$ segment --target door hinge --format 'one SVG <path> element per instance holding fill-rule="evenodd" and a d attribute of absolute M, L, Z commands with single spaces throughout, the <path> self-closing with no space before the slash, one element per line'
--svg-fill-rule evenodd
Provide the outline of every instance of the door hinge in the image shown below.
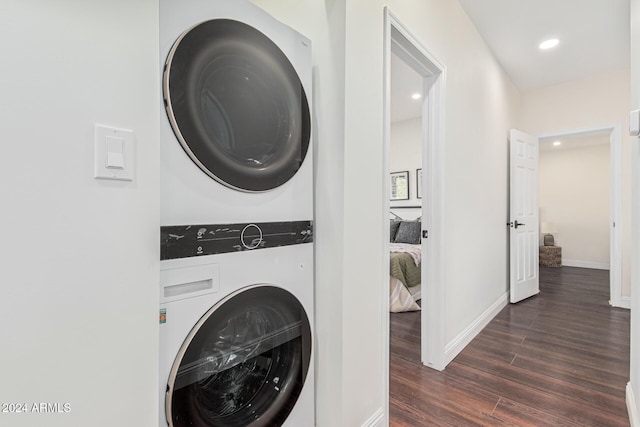
<path fill-rule="evenodd" d="M 426 238 L 424 239 L 428 238 L 428 230 L 423 230 L 422 233 L 422 238 Z"/>

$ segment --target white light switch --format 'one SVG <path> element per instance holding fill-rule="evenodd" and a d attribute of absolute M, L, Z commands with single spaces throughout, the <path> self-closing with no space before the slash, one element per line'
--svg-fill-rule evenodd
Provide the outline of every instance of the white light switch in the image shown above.
<path fill-rule="evenodd" d="M 132 181 L 134 176 L 134 133 L 130 130 L 121 129 L 95 124 L 95 160 L 94 164 L 95 168 L 94 178 L 103 179 Z"/>
<path fill-rule="evenodd" d="M 114 169 L 124 169 L 124 157 L 123 152 L 124 146 L 124 142 L 122 138 L 107 136 L 106 139 L 106 167 Z"/>

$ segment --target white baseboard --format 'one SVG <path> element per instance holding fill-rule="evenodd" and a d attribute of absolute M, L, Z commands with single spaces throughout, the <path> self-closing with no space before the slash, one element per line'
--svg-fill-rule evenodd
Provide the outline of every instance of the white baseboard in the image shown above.
<path fill-rule="evenodd" d="M 627 309 L 631 309 L 631 301 L 630 297 L 623 296 L 616 301 L 614 301 L 610 300 L 609 302 L 611 306 L 621 308 Z"/>
<path fill-rule="evenodd" d="M 574 260 L 562 259 L 562 266 L 574 267 L 585 268 L 605 270 L 610 270 L 610 264 L 608 263 L 595 262 L 591 261 Z"/>
<path fill-rule="evenodd" d="M 638 413 L 638 409 L 636 405 L 636 402 L 632 387 L 631 382 L 628 382 L 626 388 L 626 402 L 630 423 L 631 427 L 640 427 L 640 419 Z"/>
<path fill-rule="evenodd" d="M 507 292 L 500 297 L 473 322 L 464 330 L 445 346 L 445 366 L 449 364 L 472 340 L 508 303 L 509 292 Z"/>
<path fill-rule="evenodd" d="M 379 408 L 369 419 L 362 424 L 362 427 L 383 427 L 384 425 L 384 412 L 382 408 Z"/>

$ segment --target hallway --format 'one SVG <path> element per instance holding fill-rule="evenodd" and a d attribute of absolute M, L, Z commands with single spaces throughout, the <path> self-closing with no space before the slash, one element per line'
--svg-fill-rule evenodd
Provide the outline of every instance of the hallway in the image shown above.
<path fill-rule="evenodd" d="M 420 313 L 391 313 L 390 386 L 390 426 L 468 426 L 472 425 L 563 426 L 629 426 L 625 400 L 625 387 L 629 377 L 629 310 L 609 307 L 609 271 L 564 267 L 540 269 L 540 294 L 517 304 L 506 306 L 442 373 L 421 366 L 419 353 L 420 339 Z"/>

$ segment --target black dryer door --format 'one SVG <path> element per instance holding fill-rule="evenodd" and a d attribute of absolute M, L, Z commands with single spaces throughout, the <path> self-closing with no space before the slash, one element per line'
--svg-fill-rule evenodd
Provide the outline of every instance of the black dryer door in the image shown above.
<path fill-rule="evenodd" d="M 303 307 L 295 296 L 283 289 L 268 285 L 255 285 L 241 290 L 224 299 L 209 310 L 194 327 L 181 347 L 170 373 L 166 396 L 166 412 L 169 425 L 174 427 L 191 426 L 240 427 L 280 426 L 286 419 L 297 401 L 306 378 L 311 358 L 311 332 L 308 318 Z"/>
<path fill-rule="evenodd" d="M 300 168 L 307 152 L 310 138 L 310 116 L 308 102 L 298 74 L 282 50 L 260 31 L 244 23 L 226 19 L 215 19 L 198 24 L 181 35 L 172 48 L 166 61 L 163 79 L 163 91 L 166 110 L 175 135 L 190 158 L 206 174 L 229 187 L 242 191 L 257 192 L 273 189 L 287 182 Z"/>

